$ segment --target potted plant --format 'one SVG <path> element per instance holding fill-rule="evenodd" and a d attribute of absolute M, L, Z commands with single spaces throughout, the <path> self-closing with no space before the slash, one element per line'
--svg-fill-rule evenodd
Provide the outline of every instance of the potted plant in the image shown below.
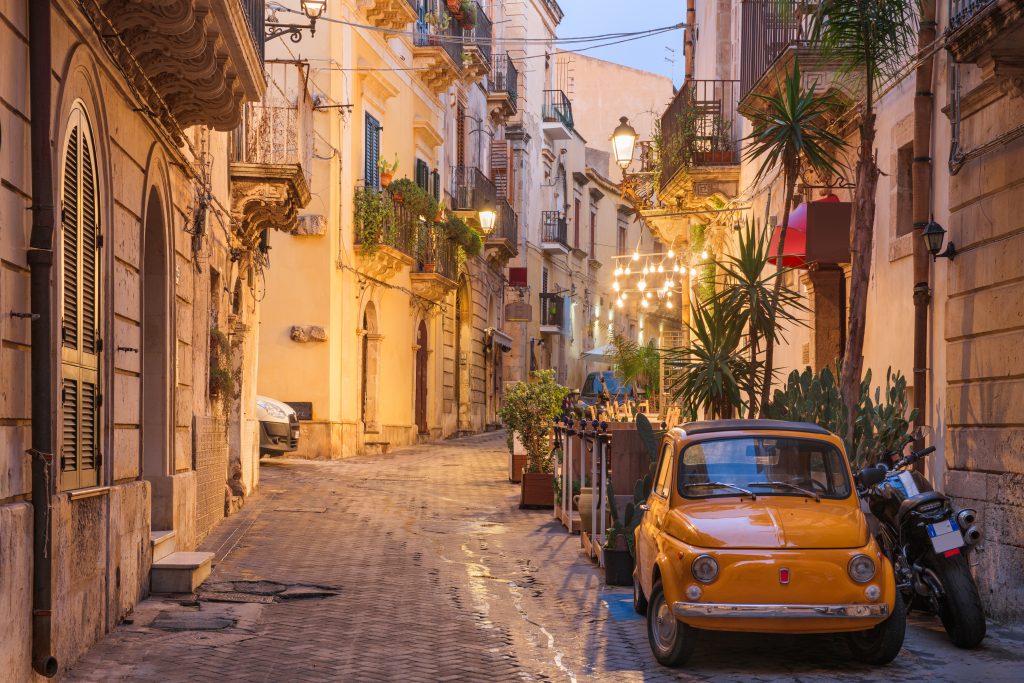
<path fill-rule="evenodd" d="M 553 370 L 542 370 L 531 373 L 529 381 L 517 383 L 508 389 L 500 413 L 506 428 L 518 434 L 527 452 L 527 463 L 522 475 L 520 507 L 554 507 L 553 451 L 549 451 L 549 434 L 555 418 L 560 414 L 562 402 L 569 391 L 555 382 Z"/>
<path fill-rule="evenodd" d="M 473 29 L 477 22 L 477 7 L 474 0 L 461 0 L 459 3 L 459 9 L 457 15 L 464 29 Z"/>
<path fill-rule="evenodd" d="M 381 187 L 386 188 L 390 185 L 394 175 L 399 165 L 397 154 L 396 154 L 394 162 L 390 163 L 381 155 L 378 161 L 378 168 L 380 179 L 380 183 Z"/>
<path fill-rule="evenodd" d="M 372 188 L 358 188 L 355 195 L 355 240 L 364 254 L 372 254 L 384 240 L 385 232 L 394 219 L 394 208 L 392 202 L 385 197 L 384 193 L 379 192 Z"/>
<path fill-rule="evenodd" d="M 603 547 L 603 556 L 606 584 L 617 586 L 631 586 L 633 582 L 632 576 L 634 563 L 627 538 L 627 528 L 623 521 L 625 519 L 632 519 L 634 515 L 634 502 L 627 502 L 624 513 L 620 516 L 611 480 L 609 480 L 607 489 L 608 507 L 612 522 L 607 530 L 605 543 Z M 630 529 L 629 534 L 634 530 Z"/>

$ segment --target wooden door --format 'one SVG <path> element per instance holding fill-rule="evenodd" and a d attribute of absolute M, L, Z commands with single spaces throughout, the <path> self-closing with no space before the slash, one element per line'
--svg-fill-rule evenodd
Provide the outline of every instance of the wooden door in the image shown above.
<path fill-rule="evenodd" d="M 428 359 L 427 328 L 425 322 L 421 321 L 419 327 L 417 337 L 417 345 L 415 369 L 415 417 L 419 434 L 428 434 L 427 417 L 427 377 Z"/>

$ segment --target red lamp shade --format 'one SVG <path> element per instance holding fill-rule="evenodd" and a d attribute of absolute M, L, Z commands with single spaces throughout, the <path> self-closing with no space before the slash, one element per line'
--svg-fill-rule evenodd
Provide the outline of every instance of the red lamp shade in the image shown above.
<path fill-rule="evenodd" d="M 849 263 L 849 237 L 850 203 L 842 202 L 835 194 L 830 194 L 812 203 L 802 203 L 790 214 L 783 249 L 782 265 L 786 267 L 806 269 L 810 263 Z M 781 229 L 781 225 L 775 227 L 771 242 L 769 262 L 777 265 L 777 255 Z"/>

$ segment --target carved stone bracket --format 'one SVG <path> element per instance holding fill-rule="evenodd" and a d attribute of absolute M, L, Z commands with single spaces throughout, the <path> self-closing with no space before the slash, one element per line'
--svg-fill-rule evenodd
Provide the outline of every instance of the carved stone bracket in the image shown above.
<path fill-rule="evenodd" d="M 414 262 L 413 258 L 388 245 L 380 245 L 369 253 L 357 244 L 356 250 L 360 263 L 360 270 L 368 276 L 380 281 L 387 281 L 400 272 L 403 268 L 411 266 Z"/>
<path fill-rule="evenodd" d="M 456 64 L 443 47 L 437 46 L 413 47 L 413 67 L 424 69 L 418 73 L 424 82 L 434 93 L 438 95 L 446 91 L 460 76 L 460 65 Z"/>
<path fill-rule="evenodd" d="M 490 65 L 483 53 L 478 47 L 472 46 L 466 46 L 465 53 L 467 58 L 463 64 L 463 68 L 462 79 L 468 84 L 473 84 L 480 81 L 490 73 Z"/>
<path fill-rule="evenodd" d="M 306 214 L 298 217 L 296 227 L 293 234 L 297 236 L 322 236 L 326 234 L 327 230 L 327 217 L 319 214 Z"/>
<path fill-rule="evenodd" d="M 360 6 L 365 8 L 367 20 L 374 25 L 381 28 L 397 30 L 402 29 L 417 19 L 416 12 L 407 0 L 360 0 Z"/>
<path fill-rule="evenodd" d="M 256 164 L 236 162 L 230 165 L 232 196 L 231 215 L 237 227 L 238 236 L 249 249 L 257 243 L 263 230 L 272 228 L 295 233 L 298 225 L 298 211 L 309 203 L 311 196 L 300 164 Z"/>
<path fill-rule="evenodd" d="M 327 331 L 321 326 L 311 325 L 313 326 L 292 326 L 290 335 L 292 340 L 299 343 L 316 342 L 327 342 Z"/>
<path fill-rule="evenodd" d="M 456 283 L 441 275 L 436 273 L 412 273 L 411 278 L 412 290 L 419 296 L 436 303 L 441 301 L 452 291 L 457 287 Z"/>

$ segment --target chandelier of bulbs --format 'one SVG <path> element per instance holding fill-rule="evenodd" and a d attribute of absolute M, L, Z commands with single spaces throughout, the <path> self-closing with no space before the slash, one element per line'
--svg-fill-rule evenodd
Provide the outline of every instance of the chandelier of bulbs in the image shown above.
<path fill-rule="evenodd" d="M 686 275 L 692 278 L 697 277 L 697 269 L 695 265 L 687 265 L 684 259 L 671 248 L 667 252 L 646 254 L 641 254 L 636 249 L 631 255 L 613 256 L 616 266 L 613 272 L 614 279 L 611 287 L 616 294 L 615 307 L 622 308 L 631 295 L 636 295 L 642 308 L 649 308 L 652 302 L 662 301 L 666 309 L 673 309 L 676 296 L 683 294 Z M 706 262 L 709 257 L 708 251 L 701 251 L 699 257 L 701 262 Z M 690 262 L 694 261 L 696 255 L 691 255 Z"/>

